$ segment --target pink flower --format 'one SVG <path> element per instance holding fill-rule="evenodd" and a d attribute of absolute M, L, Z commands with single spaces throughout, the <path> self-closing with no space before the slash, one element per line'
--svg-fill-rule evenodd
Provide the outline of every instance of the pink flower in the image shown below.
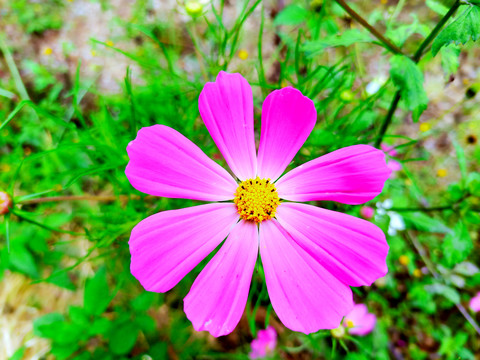
<path fill-rule="evenodd" d="M 471 310 L 475 312 L 479 312 L 480 310 L 480 292 L 479 292 L 475 295 L 477 296 L 472 297 L 469 303 L 469 306 Z"/>
<path fill-rule="evenodd" d="M 353 306 L 351 286 L 369 285 L 387 272 L 386 259 L 388 248 L 384 233 L 374 224 L 352 216 L 296 202 L 326 200 L 349 204 L 360 204 L 375 198 L 381 191 L 391 171 L 386 167 L 384 152 L 367 145 L 355 145 L 341 149 L 306 163 L 282 175 L 315 126 L 316 110 L 312 101 L 290 86 L 273 92 L 264 100 L 260 142 L 257 156 L 255 144 L 252 91 L 247 81 L 239 74 L 220 73 L 215 82 L 206 84 L 199 97 L 199 110 L 205 125 L 236 178 L 204 154 L 196 145 L 172 128 L 160 125 L 143 128 L 127 148 L 130 161 L 126 169 L 126 175 L 133 186 L 140 191 L 157 196 L 218 202 L 176 210 L 164 211 L 147 218 L 134 227 L 130 238 L 131 272 L 148 291 L 165 292 L 171 289 L 209 254 L 224 241 L 220 249 L 197 277 L 184 301 L 184 311 L 197 331 L 205 330 L 216 336 L 228 334 L 236 327 L 244 310 L 257 257 L 260 253 L 271 303 L 281 321 L 292 330 L 308 333 L 337 327 Z"/>
<path fill-rule="evenodd" d="M 272 354 L 276 346 L 277 342 L 277 334 L 275 330 L 272 326 L 268 326 L 267 329 L 258 331 L 257 338 L 251 342 L 251 351 L 249 355 L 250 359 L 260 359 Z"/>
<path fill-rule="evenodd" d="M 376 316 L 373 314 L 368 312 L 366 305 L 362 304 L 355 304 L 353 308 L 349 314 L 345 316 L 343 323 L 348 329 L 349 334 L 355 335 L 364 336 L 372 332 L 375 326 L 376 322 Z"/>
<path fill-rule="evenodd" d="M 391 178 L 395 178 L 395 172 L 402 170 L 402 166 L 401 163 L 395 160 L 391 159 L 387 160 L 387 165 L 392 171 Z M 383 150 L 385 154 L 389 155 L 391 157 L 395 157 L 399 154 L 398 153 L 394 146 L 389 146 L 384 143 L 381 144 L 381 149 Z"/>
<path fill-rule="evenodd" d="M 398 153 L 394 146 L 390 146 L 384 143 L 382 143 L 380 147 L 383 152 L 392 157 L 396 157 L 398 154 Z"/>
<path fill-rule="evenodd" d="M 391 168 L 392 173 L 402 170 L 402 165 L 398 161 L 391 159 L 387 161 L 387 165 L 390 170 Z"/>
<path fill-rule="evenodd" d="M 3 192 L 0 191 L 0 215 L 7 214 L 10 210 L 10 208 L 12 204 L 10 196 L 7 193 Z"/>
<path fill-rule="evenodd" d="M 367 206 L 362 206 L 360 209 L 360 215 L 365 219 L 369 219 L 373 218 L 374 214 L 375 214 L 375 210 L 371 207 Z"/>

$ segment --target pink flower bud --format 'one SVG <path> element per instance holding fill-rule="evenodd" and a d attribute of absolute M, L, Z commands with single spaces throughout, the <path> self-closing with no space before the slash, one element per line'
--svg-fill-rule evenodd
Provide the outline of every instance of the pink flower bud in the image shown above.
<path fill-rule="evenodd" d="M 267 329 L 258 331 L 257 338 L 251 342 L 251 351 L 249 355 L 250 359 L 259 359 L 272 354 L 276 346 L 277 340 L 277 334 L 275 330 L 272 326 L 268 326 Z"/>
<path fill-rule="evenodd" d="M 4 192 L 0 192 L 0 215 L 6 214 L 9 212 L 9 208 L 10 208 L 12 204 L 10 196 L 6 193 Z"/>
<path fill-rule="evenodd" d="M 361 217 L 362 217 L 365 219 L 369 219 L 373 218 L 375 211 L 372 207 L 367 206 L 363 206 L 362 208 L 361 206 L 360 213 Z"/>

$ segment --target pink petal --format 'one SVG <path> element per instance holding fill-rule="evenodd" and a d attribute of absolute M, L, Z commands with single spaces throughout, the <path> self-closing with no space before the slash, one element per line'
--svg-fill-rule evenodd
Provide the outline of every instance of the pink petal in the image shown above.
<path fill-rule="evenodd" d="M 368 313 L 368 310 L 365 304 L 355 304 L 354 308 L 350 313 L 346 315 L 344 321 L 344 325 L 348 325 L 349 321 L 353 323 L 353 327 L 349 328 L 348 332 L 353 335 L 357 335 L 362 336 L 369 334 L 374 328 L 376 324 L 376 317 L 373 313 Z"/>
<path fill-rule="evenodd" d="M 478 292 L 475 296 L 471 298 L 469 304 L 469 308 L 474 312 L 479 312 L 480 310 L 480 292 Z"/>
<path fill-rule="evenodd" d="M 126 168 L 125 172 L 131 184 L 138 190 L 151 195 L 174 198 L 185 198 L 198 200 L 213 201 L 231 200 L 238 185 L 228 172 L 208 157 L 193 143 L 174 129 L 160 124 L 140 129 L 135 140 L 129 143 L 127 150 L 130 160 Z"/>
<path fill-rule="evenodd" d="M 147 291 L 164 292 L 172 288 L 202 260 L 218 246 L 225 238 L 238 219 L 236 206 L 231 203 L 219 203 L 196 206 L 183 209 L 160 212 L 145 219 L 135 226 L 131 234 L 129 243 L 131 255 L 131 272 L 140 282 Z"/>
<path fill-rule="evenodd" d="M 282 203 L 277 209 L 276 217 L 280 223 L 296 242 L 300 246 L 337 279 L 346 285 L 353 286 L 371 285 L 374 281 L 387 273 L 386 257 L 389 247 L 385 239 L 385 235 L 382 230 L 370 222 L 338 212 L 332 211 L 309 205 L 293 203 Z"/>
<path fill-rule="evenodd" d="M 355 304 L 352 310 L 345 316 L 344 323 L 347 327 L 348 325 L 348 321 L 351 321 L 354 325 L 355 326 L 362 323 L 363 318 L 368 314 L 368 309 L 366 305 L 364 304 Z"/>
<path fill-rule="evenodd" d="M 258 154 L 258 176 L 261 178 L 269 178 L 275 181 L 284 171 L 303 144 L 311 132 L 315 124 L 317 115 L 315 107 L 312 101 L 308 98 L 302 95 L 300 91 L 290 87 L 274 91 L 268 95 L 264 102 L 262 112 L 262 119 L 261 136 Z"/>
<path fill-rule="evenodd" d="M 224 244 L 218 252 L 202 271 L 195 281 L 189 293 L 184 300 L 184 311 L 197 331 L 205 330 L 214 336 L 226 335 L 233 331 L 240 320 L 246 305 L 251 279 L 258 252 L 258 232 L 256 224 L 252 222 L 240 221 L 233 229 Z"/>
<path fill-rule="evenodd" d="M 369 201 L 381 193 L 385 182 L 392 171 L 386 165 L 384 152 L 367 145 L 355 145 L 340 149 L 306 163 L 294 169 L 277 181 L 276 185 L 280 198 L 293 201 L 305 201 L 328 200 L 349 204 L 359 204 Z"/>
<path fill-rule="evenodd" d="M 353 306 L 351 289 L 337 279 L 318 262 L 299 246 L 295 242 L 287 232 L 275 219 L 262 222 L 260 228 L 260 252 L 265 274 L 267 288 L 273 307 L 283 324 L 292 330 L 307 333 L 315 332 L 321 329 L 332 329 L 338 327 L 344 315 L 348 313 Z"/>
<path fill-rule="evenodd" d="M 239 179 L 244 180 L 255 177 L 256 171 L 256 155 L 254 135 L 253 106 L 253 99 L 251 87 L 245 79 L 239 74 L 231 74 L 221 71 L 218 75 L 216 81 L 205 84 L 199 98 L 199 111 L 204 122 L 214 141 L 230 167 Z"/>

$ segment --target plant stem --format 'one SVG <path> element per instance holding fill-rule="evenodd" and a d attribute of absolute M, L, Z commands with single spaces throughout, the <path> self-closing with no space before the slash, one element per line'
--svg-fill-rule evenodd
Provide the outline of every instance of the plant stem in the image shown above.
<path fill-rule="evenodd" d="M 415 53 L 412 58 L 415 63 L 418 63 L 424 54 L 424 51 L 433 40 L 434 40 L 438 33 L 443 27 L 448 20 L 456 11 L 460 5 L 460 0 L 457 0 L 444 17 L 440 21 L 431 32 L 427 37 L 421 44 Z M 393 99 L 388 112 L 383 122 L 378 136 L 375 142 L 375 147 L 379 148 L 385 134 L 393 118 L 393 114 L 398 106 L 401 96 L 400 90 L 397 90 L 394 99 Z M 337 0 L 339 3 L 344 0 Z"/>
<path fill-rule="evenodd" d="M 401 98 L 401 91 L 397 90 L 391 104 L 388 112 L 383 122 L 378 136 L 375 142 L 374 146 L 378 149 L 388 128 L 393 118 L 394 113 L 398 106 L 399 102 Z"/>
<path fill-rule="evenodd" d="M 417 63 L 423 55 L 425 50 L 435 38 L 440 31 L 448 20 L 454 14 L 461 4 L 459 0 L 457 0 L 455 3 L 440 21 L 431 32 L 425 40 L 424 40 L 415 53 L 412 59 L 414 61 Z"/>
<path fill-rule="evenodd" d="M 403 54 L 402 50 L 381 34 L 356 12 L 352 8 L 348 6 L 344 0 L 335 0 L 347 13 L 364 27 L 391 51 L 395 54 Z"/>
<path fill-rule="evenodd" d="M 393 211 L 400 212 L 412 212 L 419 211 L 430 212 L 448 210 L 452 210 L 459 205 L 470 196 L 471 196 L 471 194 L 467 192 L 461 198 L 454 202 L 448 205 L 439 206 L 435 207 L 424 208 L 420 207 L 395 208 L 391 208 L 387 210 Z M 474 208 L 470 208 L 475 211 L 478 209 Z"/>
<path fill-rule="evenodd" d="M 419 207 L 417 208 L 413 207 L 409 208 L 392 208 L 388 209 L 389 211 L 402 212 L 414 212 L 418 211 L 429 212 L 441 211 L 445 210 L 452 209 L 452 205 L 447 205 L 449 206 L 432 207 L 428 208 L 423 208 Z"/>

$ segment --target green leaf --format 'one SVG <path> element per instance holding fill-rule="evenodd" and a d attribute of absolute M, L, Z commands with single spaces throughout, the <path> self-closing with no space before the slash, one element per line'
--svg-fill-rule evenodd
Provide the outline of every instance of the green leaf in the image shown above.
<path fill-rule="evenodd" d="M 89 328 L 89 335 L 103 335 L 107 333 L 111 328 L 112 324 L 108 319 L 104 318 L 96 318 Z"/>
<path fill-rule="evenodd" d="M 448 266 L 452 266 L 463 261 L 470 253 L 473 248 L 473 244 L 471 239 L 467 228 L 464 223 L 460 221 L 456 225 L 452 233 L 447 235 L 444 240 L 443 245 L 443 252 L 446 263 Z"/>
<path fill-rule="evenodd" d="M 426 285 L 425 288 L 429 293 L 441 295 L 443 296 L 455 304 L 459 303 L 460 301 L 460 296 L 458 292 L 453 288 L 443 284 L 437 283 L 430 285 Z"/>
<path fill-rule="evenodd" d="M 433 42 L 432 47 L 432 55 L 435 56 L 443 46 L 447 46 L 453 42 L 457 45 L 466 43 L 471 39 L 475 42 L 480 36 L 480 8 L 476 6 L 468 6 L 468 8 L 453 22 L 444 28 Z"/>
<path fill-rule="evenodd" d="M 323 51 L 325 49 L 329 47 L 333 47 L 348 46 L 361 42 L 373 42 L 373 39 L 367 33 L 357 30 L 349 29 L 351 30 L 347 30 L 341 34 L 337 34 L 325 37 L 319 40 L 307 42 L 303 45 L 302 50 L 308 53 L 308 56 L 311 56 Z"/>
<path fill-rule="evenodd" d="M 148 310 L 152 304 L 155 298 L 155 294 L 150 292 L 145 291 L 132 301 L 132 306 L 134 310 L 138 312 L 142 312 Z"/>
<path fill-rule="evenodd" d="M 22 360 L 24 356 L 25 350 L 26 350 L 25 346 L 23 346 L 21 347 L 15 351 L 15 353 L 8 359 L 11 360 Z"/>
<path fill-rule="evenodd" d="M 462 146 L 454 139 L 452 142 L 454 147 L 456 151 L 457 158 L 459 165 L 460 171 L 462 178 L 462 179 L 466 179 L 467 175 L 467 163 L 464 150 Z"/>
<path fill-rule="evenodd" d="M 128 321 L 126 322 L 114 327 L 110 334 L 109 338 L 110 338 L 109 347 L 113 354 L 121 355 L 129 353 L 135 344 L 136 342 L 139 330 L 137 325 L 132 322 Z"/>
<path fill-rule="evenodd" d="M 22 243 L 16 242 L 12 242 L 10 251 L 9 255 L 8 253 L 10 266 L 14 268 L 13 269 L 28 275 L 33 278 L 38 278 L 39 275 L 36 263 L 34 258 L 30 251 Z"/>
<path fill-rule="evenodd" d="M 441 3 L 434 0 L 427 0 L 426 3 L 426 4 L 430 9 L 439 14 L 443 16 L 447 13 L 449 9 L 446 6 Z"/>
<path fill-rule="evenodd" d="M 452 47 L 444 47 L 440 50 L 441 56 L 441 62 L 442 68 L 444 72 L 447 77 L 456 73 L 458 69 L 460 64 L 459 59 L 460 52 L 460 48 L 456 46 Z"/>
<path fill-rule="evenodd" d="M 309 12 L 304 8 L 297 5 L 291 5 L 286 7 L 276 16 L 274 21 L 274 25 L 299 25 L 307 19 Z"/>
<path fill-rule="evenodd" d="M 84 299 L 84 307 L 87 313 L 93 315 L 100 315 L 105 311 L 109 304 L 111 300 L 110 294 L 106 277 L 106 271 L 105 267 L 101 267 L 97 272 L 93 278 L 88 279 L 85 286 Z"/>
<path fill-rule="evenodd" d="M 447 233 L 451 230 L 441 221 L 435 218 L 431 217 L 424 213 L 418 212 L 406 212 L 401 214 L 406 224 L 407 228 L 410 228 L 422 231 L 434 233 Z"/>
<path fill-rule="evenodd" d="M 58 313 L 51 313 L 35 319 L 33 326 L 34 330 L 34 334 L 41 337 L 48 338 L 59 345 L 63 345 L 75 343 L 83 336 L 84 330 L 83 328 L 71 323 L 66 322 L 63 316 Z"/>
<path fill-rule="evenodd" d="M 423 84 L 424 79 L 421 71 L 418 67 L 416 63 L 407 57 L 402 55 L 394 55 L 390 61 L 391 65 L 390 74 L 395 85 L 400 89 L 403 101 L 408 109 L 412 111 L 412 117 L 414 122 L 418 121 L 420 116 L 427 107 L 428 103 L 428 98 L 424 89 Z"/>
<path fill-rule="evenodd" d="M 467 181 L 467 188 L 469 192 L 473 195 L 477 197 L 480 197 L 480 173 L 475 172 L 468 174 Z"/>
<path fill-rule="evenodd" d="M 455 266 L 453 270 L 457 273 L 458 273 L 465 276 L 473 276 L 478 273 L 480 272 L 480 269 L 474 264 L 470 262 L 461 262 Z"/>
<path fill-rule="evenodd" d="M 79 346 L 78 344 L 72 344 L 74 343 L 70 344 L 55 344 L 52 346 L 51 353 L 57 360 L 62 360 L 66 359 L 71 356 L 74 352 L 78 350 Z"/>

